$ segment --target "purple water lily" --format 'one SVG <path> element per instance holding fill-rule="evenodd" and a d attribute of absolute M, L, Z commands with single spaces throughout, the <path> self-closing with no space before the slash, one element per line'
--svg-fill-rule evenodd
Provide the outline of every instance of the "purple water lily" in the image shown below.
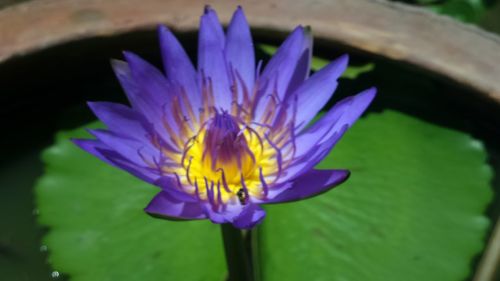
<path fill-rule="evenodd" d="M 236 10 L 225 34 L 214 10 L 207 7 L 201 18 L 198 51 L 198 66 L 196 70 L 178 41 L 166 27 L 160 25 L 159 33 L 164 69 L 163 73 L 130 51 L 124 54 L 126 61 L 113 61 L 113 67 L 132 107 L 106 102 L 90 102 L 89 106 L 100 120 L 107 126 L 108 130 L 89 130 L 96 139 L 74 141 L 80 147 L 104 161 L 162 189 L 144 210 L 150 214 L 166 218 L 193 220 L 207 218 L 216 223 L 232 223 L 236 228 L 249 229 L 264 219 L 265 213 L 260 204 L 296 201 L 320 194 L 345 181 L 349 175 L 348 170 L 319 170 L 313 169 L 329 152 L 345 132 L 359 117 L 374 98 L 376 90 L 372 88 L 339 102 L 312 126 L 306 127 L 331 97 L 337 86 L 337 80 L 347 66 L 348 58 L 345 54 L 309 77 L 312 43 L 308 30 L 300 26 L 295 29 L 261 71 L 262 62 L 255 65 L 254 48 L 248 24 L 241 8 Z"/>

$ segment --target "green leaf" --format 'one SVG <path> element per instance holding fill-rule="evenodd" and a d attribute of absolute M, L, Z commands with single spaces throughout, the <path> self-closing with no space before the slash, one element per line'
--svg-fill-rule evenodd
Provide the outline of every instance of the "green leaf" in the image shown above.
<path fill-rule="evenodd" d="M 155 187 L 146 184 L 122 171 L 107 165 L 89 154 L 81 150 L 69 141 L 69 137 L 89 137 L 82 128 L 74 131 L 59 134 L 55 145 L 43 153 L 43 159 L 46 164 L 46 173 L 36 187 L 40 223 L 50 227 L 48 234 L 44 239 L 49 251 L 49 260 L 55 270 L 69 275 L 73 281 L 107 280 L 112 281 L 147 280 L 224 280 L 226 273 L 225 262 L 219 228 L 208 221 L 176 222 L 154 219 L 145 214 L 143 209 L 158 191 Z"/>
<path fill-rule="evenodd" d="M 481 19 L 487 10 L 489 0 L 447 0 L 443 1 L 433 0 L 415 0 L 411 1 L 407 0 L 393 0 L 391 1 L 402 2 L 419 6 L 424 7 L 436 13 L 450 16 L 460 21 L 471 23 L 478 23 Z"/>
<path fill-rule="evenodd" d="M 475 23 L 479 21 L 486 10 L 485 3 L 481 0 L 450 0 L 440 5 L 435 5 L 429 6 L 430 9 L 438 13 L 451 16 L 461 21 L 472 23 Z"/>
<path fill-rule="evenodd" d="M 486 154 L 481 143 L 462 133 L 443 128 L 394 112 L 389 111 L 382 114 L 373 114 L 360 121 L 351 129 L 327 158 L 320 164 L 320 168 L 349 168 L 353 173 L 346 183 L 327 193 L 309 200 L 288 204 L 269 206 L 265 225 L 262 230 L 264 275 L 266 281 L 281 280 L 320 280 L 409 281 L 418 280 L 455 281 L 464 280 L 471 274 L 471 262 L 484 246 L 484 241 L 489 222 L 483 214 L 492 197 L 492 191 L 489 185 L 492 178 L 492 170 L 486 164 Z"/>
<path fill-rule="evenodd" d="M 363 65 L 357 66 L 348 66 L 346 70 L 341 77 L 348 79 L 356 79 L 360 75 L 369 72 L 373 70 L 375 66 L 373 63 L 368 63 Z M 318 71 L 332 61 L 317 57 L 313 57 L 311 63 L 311 69 L 314 71 Z M 265 54 L 271 56 L 279 49 L 275 46 L 263 44 L 257 45 Z"/>
<path fill-rule="evenodd" d="M 493 174 L 486 163 L 486 154 L 480 142 L 462 133 L 438 127 L 395 112 L 386 112 L 382 114 L 372 114 L 358 122 L 320 166 L 324 168 L 348 168 L 352 170 L 352 178 L 335 190 L 306 201 L 266 207 L 269 212 L 262 229 L 261 246 L 264 281 L 283 280 L 381 280 L 385 281 L 416 280 L 460 281 L 469 275 L 472 258 L 482 249 L 488 222 L 483 213 L 492 196 L 489 183 Z M 58 134 L 57 143 L 42 155 L 47 169 L 36 188 L 40 222 L 50 228 L 43 242 L 48 246 L 50 262 L 55 269 L 78 281 L 109 280 L 224 280 L 226 273 L 219 227 L 207 221 L 185 222 L 172 222 L 150 218 L 142 210 L 158 189 L 143 183 L 120 170 L 110 167 L 77 148 L 68 138 L 88 136 L 83 129 Z"/>

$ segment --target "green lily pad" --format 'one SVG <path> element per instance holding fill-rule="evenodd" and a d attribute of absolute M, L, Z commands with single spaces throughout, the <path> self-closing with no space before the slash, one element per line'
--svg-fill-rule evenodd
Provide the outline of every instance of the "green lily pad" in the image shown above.
<path fill-rule="evenodd" d="M 462 133 L 440 127 L 394 112 L 389 111 L 382 114 L 373 114 L 357 123 L 346 135 L 328 157 L 320 164 L 319 168 L 349 168 L 352 172 L 351 178 L 335 190 L 309 200 L 290 204 L 269 206 L 267 220 L 262 231 L 262 255 L 265 280 L 362 280 L 366 281 L 415 280 L 457 281 L 466 279 L 471 273 L 471 261 L 482 250 L 489 221 L 483 214 L 492 197 L 492 191 L 489 185 L 493 173 L 486 163 L 486 154 L 481 143 Z"/>
<path fill-rule="evenodd" d="M 480 142 L 462 133 L 438 127 L 395 112 L 386 112 L 382 114 L 371 114 L 356 124 L 320 166 L 324 168 L 348 168 L 352 170 L 351 179 L 337 189 L 307 201 L 279 205 L 267 206 L 268 214 L 261 231 L 263 280 L 431 280 L 462 280 L 470 274 L 470 263 L 483 247 L 488 221 L 482 214 L 493 196 L 489 184 L 492 173 L 486 162 L 486 154 Z M 43 241 L 48 248 L 50 262 L 55 269 L 75 280 L 224 280 L 226 273 L 219 227 L 206 221 L 176 222 L 153 219 L 142 211 L 157 189 L 103 163 L 74 146 L 68 138 L 88 136 L 82 129 L 59 134 L 55 145 L 44 152 L 43 159 L 46 164 L 46 172 L 36 187 L 40 223 L 50 228 Z"/>
<path fill-rule="evenodd" d="M 49 252 L 49 261 L 56 270 L 68 275 L 72 281 L 82 281 L 99 280 L 107 281 L 154 280 L 224 280 L 226 273 L 223 247 L 219 228 L 207 221 L 172 222 L 151 218 L 142 210 L 159 190 L 158 189 L 104 163 L 78 148 L 69 141 L 69 137 L 89 137 L 83 129 L 60 133 L 54 146 L 45 151 L 42 158 L 46 164 L 46 173 L 41 179 L 36 187 L 40 223 L 51 228 L 43 241 Z"/>
<path fill-rule="evenodd" d="M 475 23 L 479 22 L 479 21 L 486 10 L 486 6 L 483 0 L 450 0 L 440 5 L 433 5 L 429 6 L 430 9 L 440 14 L 447 15 L 452 17 L 460 21 L 471 23 Z"/>
<path fill-rule="evenodd" d="M 393 1 L 402 2 L 411 4 L 416 5 L 420 7 L 426 8 L 436 13 L 449 16 L 457 20 L 469 23 L 478 23 L 481 19 L 489 6 L 495 1 L 483 0 L 447 0 L 443 1 L 429 0 L 416 0 L 411 1 L 407 0 L 391 0 Z"/>

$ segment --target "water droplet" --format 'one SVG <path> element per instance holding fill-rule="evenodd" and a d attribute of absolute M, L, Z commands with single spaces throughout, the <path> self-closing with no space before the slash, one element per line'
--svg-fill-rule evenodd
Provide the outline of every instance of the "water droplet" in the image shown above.
<path fill-rule="evenodd" d="M 51 277 L 54 278 L 59 278 L 60 277 L 60 273 L 58 271 L 54 271 L 51 273 Z"/>
<path fill-rule="evenodd" d="M 473 140 L 470 142 L 470 146 L 474 149 L 479 150 L 483 149 L 483 145 L 482 142 L 481 142 L 477 140 Z"/>
<path fill-rule="evenodd" d="M 48 249 L 49 248 L 45 245 L 41 245 L 40 247 L 40 251 L 42 252 L 46 252 Z"/>

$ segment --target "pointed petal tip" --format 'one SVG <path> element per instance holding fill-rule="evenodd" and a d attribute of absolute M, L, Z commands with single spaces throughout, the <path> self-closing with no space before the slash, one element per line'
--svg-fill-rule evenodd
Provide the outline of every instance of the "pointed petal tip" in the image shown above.
<path fill-rule="evenodd" d="M 107 134 L 108 136 L 110 132 L 108 130 L 102 129 L 95 129 L 85 128 L 85 131 L 91 135 L 97 139 L 95 140 L 101 141 L 101 138 L 106 137 Z"/>
<path fill-rule="evenodd" d="M 244 10 L 241 5 L 238 5 L 234 13 L 235 14 L 244 14 Z"/>
<path fill-rule="evenodd" d="M 204 13 L 200 18 L 200 28 L 199 35 L 202 31 L 202 29 L 207 28 L 212 30 L 210 32 L 216 33 L 212 36 L 218 37 L 220 38 L 217 39 L 224 43 L 224 31 L 221 24 L 218 16 L 215 10 L 211 8 L 208 4 L 205 8 L 205 12 Z"/>
<path fill-rule="evenodd" d="M 271 198 L 265 202 L 266 204 L 283 203 L 302 200 L 320 195 L 338 186 L 346 181 L 350 176 L 350 170 L 320 170 L 312 169 L 291 180 L 292 186 L 273 198 Z M 343 130 L 347 129 L 347 126 L 343 126 Z"/>
<path fill-rule="evenodd" d="M 359 95 L 366 97 L 369 101 L 370 104 L 375 97 L 378 91 L 376 87 L 372 87 L 370 88 L 365 90 L 360 93 Z"/>
<path fill-rule="evenodd" d="M 87 105 L 96 117 L 98 115 L 98 111 L 99 112 L 101 107 L 99 106 L 99 102 L 89 101 L 86 102 Z"/>
<path fill-rule="evenodd" d="M 151 209 L 150 204 L 151 206 L 151 201 L 143 210 L 149 215 L 155 217 L 154 213 Z"/>
<path fill-rule="evenodd" d="M 91 101 L 87 101 L 86 103 L 89 108 L 93 111 L 95 112 L 95 109 L 99 107 L 99 102 Z"/>
<path fill-rule="evenodd" d="M 140 60 L 140 57 L 134 53 L 130 51 L 125 51 L 127 50 L 123 51 L 122 52 L 122 53 L 125 59 L 125 61 L 130 67 L 135 64 L 136 64 L 137 61 Z"/>
<path fill-rule="evenodd" d="M 71 138 L 70 139 L 70 140 L 73 144 L 77 146 L 81 149 L 85 151 L 90 151 L 94 148 L 93 147 L 90 142 L 90 140 L 83 139 Z"/>
<path fill-rule="evenodd" d="M 87 145 L 89 140 L 87 139 L 70 138 L 69 140 L 74 144 L 81 148 L 85 150 L 85 148 Z"/>
<path fill-rule="evenodd" d="M 157 30 L 160 41 L 166 41 L 170 40 L 174 36 L 172 32 L 167 26 L 163 24 L 159 24 L 157 27 Z"/>
<path fill-rule="evenodd" d="M 157 26 L 157 30 L 161 35 L 161 33 L 165 33 L 169 32 L 168 26 L 167 28 L 164 24 L 160 24 Z"/>
<path fill-rule="evenodd" d="M 349 53 L 348 55 L 347 53 L 342 55 L 336 59 L 337 61 L 341 62 L 347 66 L 350 58 L 349 55 Z"/>
<path fill-rule="evenodd" d="M 202 17 L 208 15 L 213 14 L 217 15 L 216 10 L 215 12 L 215 8 L 214 10 L 211 5 L 207 4 L 207 6 L 206 4 L 204 8 L 204 12 L 202 16 Z"/>
<path fill-rule="evenodd" d="M 198 202 L 190 199 L 186 200 L 183 196 L 187 195 L 182 193 L 179 197 L 172 193 L 167 194 L 165 191 L 161 191 L 157 193 L 144 209 L 145 212 L 153 217 L 170 220 L 195 220 L 207 218 Z"/>
<path fill-rule="evenodd" d="M 117 66 L 127 64 L 125 61 L 118 59 L 110 59 L 110 64 L 113 66 Z"/>
<path fill-rule="evenodd" d="M 154 218 L 165 219 L 169 220 L 172 218 L 163 215 L 159 212 L 158 212 L 157 208 L 153 202 L 154 201 L 154 197 L 143 210 L 144 210 L 145 213 Z"/>
<path fill-rule="evenodd" d="M 123 55 L 124 56 L 126 61 L 125 63 L 127 63 L 130 65 L 132 65 L 137 62 L 144 61 L 141 57 L 133 52 L 125 50 L 126 51 L 122 51 Z"/>
<path fill-rule="evenodd" d="M 151 206 L 151 201 L 143 210 L 150 216 L 157 219 L 161 219 L 173 221 L 184 221 L 193 220 L 180 217 L 169 216 L 160 212 L 156 209 L 156 206 Z"/>
<path fill-rule="evenodd" d="M 96 113 L 102 109 L 104 109 L 106 105 L 110 105 L 114 103 L 109 102 L 95 101 L 87 101 L 86 103 L 89 108 L 95 113 Z"/>
<path fill-rule="evenodd" d="M 237 18 L 239 18 L 245 21 L 246 23 L 246 17 L 243 9 L 242 6 L 238 5 L 232 16 L 232 21 Z"/>
<path fill-rule="evenodd" d="M 125 61 L 117 59 L 110 59 L 110 64 L 112 68 L 115 73 L 115 75 L 120 75 L 126 73 L 128 70 L 128 63 Z"/>
<path fill-rule="evenodd" d="M 110 102 L 96 101 L 87 101 L 87 105 L 90 109 L 98 118 L 99 119 L 104 122 L 103 118 L 102 117 L 108 116 L 109 111 L 110 112 L 120 112 L 122 115 L 124 110 L 130 110 L 131 108 L 125 105 L 117 103 Z"/>
<path fill-rule="evenodd" d="M 122 52 L 122 53 L 126 60 L 127 61 L 130 63 L 130 60 L 132 60 L 138 57 L 139 56 L 134 53 L 130 51 L 125 50 L 123 51 Z"/>
<path fill-rule="evenodd" d="M 344 179 L 339 180 L 336 184 L 337 185 L 339 185 L 346 181 L 350 178 L 351 174 L 350 170 L 338 170 L 342 175 L 340 176 Z"/>
<path fill-rule="evenodd" d="M 305 27 L 302 25 L 298 25 L 292 32 L 292 33 L 295 32 L 300 32 L 298 31 L 305 33 Z"/>
<path fill-rule="evenodd" d="M 84 130 L 88 133 L 94 136 L 95 138 L 96 136 L 94 132 L 99 129 L 95 129 L 85 128 Z"/>
<path fill-rule="evenodd" d="M 157 31 L 160 42 L 160 46 L 162 44 L 162 40 L 163 41 L 169 37 L 171 33 L 169 29 L 164 25 L 163 24 L 159 24 L 157 27 Z"/>
<path fill-rule="evenodd" d="M 98 153 L 100 154 L 99 148 L 103 148 L 108 147 L 97 139 L 88 139 L 70 138 L 69 140 L 75 145 L 79 147 L 81 149 L 95 155 Z M 106 160 L 99 157 L 103 160 L 106 161 Z"/>
<path fill-rule="evenodd" d="M 349 56 L 348 54 L 344 54 L 337 58 L 326 66 L 324 67 L 330 69 L 330 71 L 333 71 L 333 75 L 335 76 L 335 79 L 338 79 L 347 68 L 348 66 L 349 60 Z"/>

